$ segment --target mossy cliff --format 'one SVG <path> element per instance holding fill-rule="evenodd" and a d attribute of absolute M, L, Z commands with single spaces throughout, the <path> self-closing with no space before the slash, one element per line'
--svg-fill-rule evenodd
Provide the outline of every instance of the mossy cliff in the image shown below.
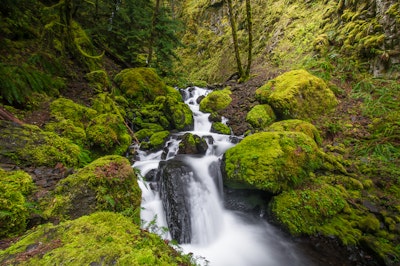
<path fill-rule="evenodd" d="M 399 6 L 396 0 L 384 1 L 369 0 L 359 1 L 290 1 L 282 0 L 276 1 L 268 0 L 252 4 L 253 30 L 253 64 L 255 72 L 267 66 L 271 70 L 287 70 L 305 67 L 311 70 L 321 70 L 329 66 L 324 58 L 329 57 L 343 68 L 352 69 L 365 68 L 365 66 L 377 76 L 398 76 L 398 68 L 400 56 L 399 29 Z M 190 0 L 176 6 L 176 14 L 184 20 L 187 27 L 182 40 L 186 46 L 179 51 L 184 59 L 178 70 L 188 73 L 190 80 L 205 80 L 209 82 L 217 82 L 224 81 L 236 72 L 236 65 L 229 22 L 227 4 L 223 1 L 200 1 Z M 246 55 L 247 43 L 245 1 L 233 1 L 235 15 L 238 26 L 239 45 L 243 63 Z M 393 73 L 389 69 L 397 66 L 397 72 Z M 345 57 L 352 60 L 346 62 Z"/>
<path fill-rule="evenodd" d="M 100 264 L 109 265 L 115 264 L 122 265 L 192 265 L 191 257 L 180 255 L 170 246 L 156 235 L 143 230 L 126 217 L 120 214 L 109 212 L 98 212 L 88 216 L 84 216 L 76 220 L 63 222 L 58 225 L 46 224 L 27 232 L 20 240 L 7 249 L 0 251 L 0 265 L 12 265 L 19 264 L 22 260 L 24 265 L 59 265 L 63 264 L 76 265 L 96 265 Z"/>

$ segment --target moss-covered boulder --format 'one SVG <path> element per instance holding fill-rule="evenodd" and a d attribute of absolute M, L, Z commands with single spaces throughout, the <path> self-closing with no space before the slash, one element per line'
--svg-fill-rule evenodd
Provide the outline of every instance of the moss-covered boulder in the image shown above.
<path fill-rule="evenodd" d="M 170 135 L 170 132 L 168 131 L 161 131 L 153 134 L 152 134 L 147 142 L 141 142 L 141 148 L 147 150 L 154 150 L 161 149 L 164 145 L 168 139 Z"/>
<path fill-rule="evenodd" d="M 104 70 L 94 70 L 96 71 L 92 71 L 86 74 L 85 77 L 88 81 L 90 86 L 100 92 L 108 90 L 111 86 L 111 83 L 106 71 Z"/>
<path fill-rule="evenodd" d="M 231 133 L 231 129 L 225 124 L 221 122 L 213 122 L 211 128 L 211 132 L 227 135 L 230 135 Z"/>
<path fill-rule="evenodd" d="M 231 103 L 232 99 L 230 96 L 231 92 L 229 88 L 226 88 L 222 90 L 217 90 L 210 93 L 204 98 L 201 100 L 200 105 L 200 111 L 210 113 L 216 112 L 224 109 Z"/>
<path fill-rule="evenodd" d="M 29 265 L 192 265 L 191 257 L 183 255 L 168 245 L 168 242 L 163 240 L 158 236 L 143 230 L 126 217 L 120 214 L 109 212 L 98 212 L 88 216 L 84 216 L 78 219 L 61 223 L 57 225 L 45 224 L 29 232 L 20 240 L 5 250 L 0 251 L 0 265 L 14 265 L 18 264 Z"/>
<path fill-rule="evenodd" d="M 287 72 L 269 81 L 263 86 L 256 90 L 256 96 L 261 102 L 268 103 L 274 110 L 279 119 L 300 119 L 308 121 L 315 119 L 322 115 L 329 113 L 337 106 L 338 102 L 333 93 L 323 80 L 311 74 L 304 70 L 296 70 Z"/>
<path fill-rule="evenodd" d="M 122 117 L 114 114 L 103 114 L 94 118 L 90 123 L 86 129 L 86 135 L 92 149 L 96 150 L 100 152 L 100 154 L 111 154 L 122 155 L 128 148 L 132 142 L 132 138 L 129 133 L 125 125 Z"/>
<path fill-rule="evenodd" d="M 261 132 L 246 137 L 238 144 L 226 152 L 224 156 L 224 181 L 227 186 L 239 188 L 248 188 L 264 190 L 272 193 L 276 193 L 293 188 L 300 184 L 309 177 L 309 173 L 318 168 L 322 165 L 321 153 L 313 139 L 303 133 L 297 132 Z"/>
<path fill-rule="evenodd" d="M 61 163 L 69 167 L 77 167 L 86 164 L 90 159 L 88 156 L 86 151 L 74 143 L 69 139 L 60 136 L 53 132 L 47 132 L 42 130 L 38 127 L 33 125 L 26 125 L 20 126 L 10 122 L 0 120 L 0 161 L 14 163 L 18 165 L 48 166 L 53 167 L 58 163 Z"/>
<path fill-rule="evenodd" d="M 30 175 L 21 170 L 8 172 L 0 168 L 0 239 L 6 237 L 21 233 L 26 229 L 27 220 L 32 212 L 29 208 L 27 197 L 31 194 L 35 186 Z"/>
<path fill-rule="evenodd" d="M 303 189 L 285 191 L 273 198 L 271 205 L 272 212 L 279 222 L 285 226 L 292 235 L 313 234 L 320 231 L 320 227 L 325 224 L 329 223 L 331 218 L 338 215 L 347 205 L 346 201 L 339 189 L 327 184 L 323 184 L 321 185 L 316 185 Z"/>
<path fill-rule="evenodd" d="M 136 175 L 128 160 L 122 156 L 110 155 L 98 159 L 83 168 L 79 169 L 76 173 L 70 175 L 58 183 L 50 199 L 46 199 L 43 203 L 45 210 L 45 215 L 53 219 L 74 219 L 84 215 L 87 215 L 96 211 L 105 210 L 120 212 L 132 217 L 135 221 L 139 221 L 140 206 L 141 198 L 141 191 L 138 185 Z"/>
<path fill-rule="evenodd" d="M 273 131 L 277 132 L 280 131 L 284 131 L 301 132 L 307 135 L 311 138 L 314 139 L 315 142 L 320 145 L 322 143 L 322 139 L 319 132 L 316 127 L 312 124 L 308 122 L 302 120 L 294 119 L 288 119 L 290 120 L 285 120 L 273 123 L 268 127 L 264 130 L 267 131 Z"/>
<path fill-rule="evenodd" d="M 255 129 L 263 129 L 275 121 L 276 117 L 270 105 L 266 104 L 261 104 L 263 105 L 257 105 L 252 108 L 248 113 L 246 117 L 246 121 Z"/>
<path fill-rule="evenodd" d="M 153 101 L 157 96 L 166 95 L 168 91 L 167 87 L 160 77 L 159 77 L 154 69 L 141 67 L 142 68 L 133 68 L 125 69 L 115 76 L 114 80 L 125 96 L 126 95 L 128 98 L 139 101 Z"/>
<path fill-rule="evenodd" d="M 50 106 L 51 115 L 58 121 L 65 119 L 71 120 L 77 128 L 78 127 L 85 128 L 86 124 L 97 115 L 97 111 L 93 109 L 77 103 L 69 99 L 63 98 L 58 98 L 51 103 Z"/>
<path fill-rule="evenodd" d="M 179 148 L 178 153 L 181 154 L 205 154 L 208 148 L 208 145 L 205 139 L 200 137 L 201 136 L 190 134 L 192 133 L 186 133 L 182 136 L 182 140 L 179 144 Z"/>

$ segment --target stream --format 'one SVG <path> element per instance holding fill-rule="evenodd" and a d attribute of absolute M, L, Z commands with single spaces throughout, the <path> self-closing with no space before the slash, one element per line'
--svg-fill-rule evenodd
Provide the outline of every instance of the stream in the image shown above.
<path fill-rule="evenodd" d="M 243 210 L 228 208 L 224 191 L 220 169 L 220 162 L 225 151 L 236 144 L 241 137 L 230 136 L 212 133 L 208 114 L 200 112 L 197 100 L 200 96 L 205 96 L 211 90 L 193 87 L 181 91 L 194 116 L 194 130 L 189 132 L 207 140 L 208 148 L 204 154 L 191 155 L 178 153 L 181 138 L 186 132 L 174 133 L 167 142 L 164 149 L 150 153 L 139 149 L 137 161 L 133 165 L 147 181 L 141 180 L 140 185 L 142 192 L 142 205 L 141 218 L 144 222 L 143 227 L 160 235 L 166 239 L 176 239 L 184 252 L 193 254 L 200 265 L 224 266 L 313 265 L 312 261 L 297 248 L 297 244 L 267 222 L 261 210 L 257 215 L 250 214 Z"/>

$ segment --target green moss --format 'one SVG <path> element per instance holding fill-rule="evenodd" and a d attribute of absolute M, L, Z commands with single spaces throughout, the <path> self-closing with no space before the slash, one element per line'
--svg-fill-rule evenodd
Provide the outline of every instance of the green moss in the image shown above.
<path fill-rule="evenodd" d="M 255 129 L 263 129 L 269 125 L 274 121 L 275 121 L 276 117 L 271 107 L 272 106 L 266 105 L 268 104 L 265 104 L 261 105 L 257 105 L 252 108 L 248 113 L 246 117 L 246 121 Z"/>
<path fill-rule="evenodd" d="M 288 230 L 292 235 L 311 234 L 318 232 L 319 227 L 329 222 L 331 218 L 340 213 L 347 204 L 340 191 L 334 187 L 326 184 L 322 184 L 314 187 L 300 190 L 295 190 L 285 191 L 273 198 L 272 207 L 271 206 L 272 211 L 276 217 Z"/>
<path fill-rule="evenodd" d="M 93 119 L 90 123 L 86 129 L 87 138 L 90 143 L 91 147 L 99 150 L 100 154 L 113 154 L 122 155 L 127 149 L 131 143 L 132 139 L 125 125 L 123 120 L 120 116 L 113 114 L 102 114 Z"/>
<path fill-rule="evenodd" d="M 395 265 L 399 263 L 400 253 L 399 246 L 393 246 L 391 242 L 386 238 L 382 237 L 377 237 L 370 235 L 366 235 L 362 237 L 361 241 L 361 245 L 365 247 L 373 252 L 373 254 L 382 259 L 382 265 Z"/>
<path fill-rule="evenodd" d="M 214 132 L 221 134 L 230 135 L 231 133 L 231 129 L 226 125 L 221 122 L 216 122 L 212 123 L 211 131 Z"/>
<path fill-rule="evenodd" d="M 362 231 L 371 233 L 376 232 L 380 229 L 380 222 L 376 217 L 374 214 L 370 214 L 366 216 L 361 220 L 359 221 L 358 226 Z"/>
<path fill-rule="evenodd" d="M 295 70 L 293 71 L 287 72 L 268 82 L 268 83 L 256 90 L 256 96 L 261 101 L 269 104 L 274 109 L 275 113 L 279 118 L 286 119 L 290 119 L 294 118 L 309 121 L 317 118 L 334 110 L 334 109 L 338 103 L 333 93 L 322 79 L 316 77 L 304 70 Z"/>
<path fill-rule="evenodd" d="M 300 184 L 309 177 L 309 173 L 321 166 L 322 162 L 321 154 L 315 142 L 309 137 L 303 133 L 297 132 L 261 132 L 246 137 L 237 145 L 226 152 L 224 160 L 225 164 L 225 183 L 229 186 L 235 186 L 259 189 L 275 193 L 295 187 Z"/>
<path fill-rule="evenodd" d="M 133 99 L 139 101 L 153 101 L 157 96 L 166 95 L 168 91 L 167 87 L 157 74 L 155 70 L 150 68 L 132 68 L 130 69 L 125 69 L 115 76 L 114 80 L 119 87 L 122 91 L 128 98 Z"/>
<path fill-rule="evenodd" d="M 232 99 L 230 96 L 231 92 L 228 88 L 224 88 L 226 89 L 214 91 L 210 93 L 204 98 L 201 100 L 200 105 L 200 109 L 203 113 L 204 112 L 210 113 L 219 111 L 225 109 L 231 103 Z"/>
<path fill-rule="evenodd" d="M 92 106 L 91 108 L 98 112 L 96 113 L 99 114 L 103 114 L 110 113 L 115 114 L 122 117 L 125 117 L 126 115 L 124 108 L 123 108 L 117 104 L 117 98 L 120 102 L 124 103 L 128 101 L 121 96 L 118 98 L 111 94 L 107 93 L 99 93 L 94 98 L 92 102 Z"/>
<path fill-rule="evenodd" d="M 319 133 L 319 132 L 314 125 L 308 122 L 296 119 L 292 119 L 288 120 L 285 120 L 277 122 L 274 123 L 264 130 L 269 131 L 286 131 L 301 132 L 307 135 L 314 140 L 317 144 L 321 145 L 322 143 L 322 139 Z"/>
<path fill-rule="evenodd" d="M 149 146 L 149 148 L 153 149 L 157 149 L 162 148 L 168 138 L 170 134 L 169 131 L 162 131 L 154 134 L 150 137 Z"/>
<path fill-rule="evenodd" d="M 26 265 L 95 265 L 99 264 L 112 265 L 192 265 L 191 257 L 182 255 L 171 247 L 158 236 L 142 230 L 129 219 L 119 214 L 108 212 L 99 212 L 89 216 L 85 216 L 75 220 L 64 222 L 58 225 L 45 224 L 29 232 L 20 240 L 4 251 L 0 251 L 0 264 L 10 264 L 22 263 Z"/>
<path fill-rule="evenodd" d="M 50 199 L 44 199 L 42 203 L 45 209 L 45 215 L 52 218 L 61 219 L 75 218 L 101 210 L 106 210 L 124 213 L 132 218 L 139 224 L 140 214 L 141 191 L 137 183 L 137 177 L 127 158 L 115 155 L 109 155 L 98 159 L 83 168 L 79 169 L 75 174 L 70 175 L 58 183 Z"/>
<path fill-rule="evenodd" d="M 76 126 L 74 122 L 72 120 L 68 119 L 62 119 L 56 122 L 50 122 L 45 125 L 45 130 L 51 132 L 55 132 L 60 136 L 72 140 L 72 142 L 80 146 L 81 147 L 85 147 L 87 139 L 86 138 L 86 134 L 85 130 L 81 127 Z"/>
<path fill-rule="evenodd" d="M 96 70 L 86 74 L 85 77 L 89 82 L 90 86 L 94 88 L 98 91 L 101 92 L 105 90 L 107 90 L 111 87 L 111 83 L 107 74 L 105 70 Z"/>
<path fill-rule="evenodd" d="M 164 105 L 164 110 L 168 120 L 170 120 L 173 129 L 184 130 L 190 130 L 193 125 L 193 118 L 192 113 L 190 109 L 183 101 L 179 101 L 175 98 L 168 96 L 167 95 Z"/>
<path fill-rule="evenodd" d="M 54 167 L 58 163 L 64 164 L 65 166 L 74 167 L 86 164 L 90 160 L 88 157 L 87 152 L 67 138 L 58 136 L 56 133 L 43 131 L 36 126 L 30 125 L 19 126 L 5 121 L 0 121 L 0 133 L 1 137 L 0 144 L 0 157 L 4 160 L 11 160 L 13 163 L 25 165 L 46 166 Z"/>
<path fill-rule="evenodd" d="M 71 120 L 75 126 L 79 127 L 84 128 L 87 123 L 97 115 L 97 112 L 91 108 L 86 107 L 82 105 L 78 104 L 73 101 L 69 99 L 63 98 L 58 98 L 52 102 L 50 106 L 51 114 L 53 116 L 58 120 L 62 120 L 63 118 Z"/>
<path fill-rule="evenodd" d="M 30 175 L 21 170 L 9 172 L 7 172 L 0 167 L 0 239 L 21 233 L 26 229 L 27 219 L 30 215 L 31 211 L 28 204 L 27 197 L 33 190 L 35 187 L 32 179 Z"/>

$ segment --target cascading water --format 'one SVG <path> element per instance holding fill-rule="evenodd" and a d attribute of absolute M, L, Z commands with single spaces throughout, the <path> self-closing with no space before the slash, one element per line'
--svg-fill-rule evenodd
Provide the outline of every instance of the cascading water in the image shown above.
<path fill-rule="evenodd" d="M 211 124 L 208 119 L 209 114 L 201 113 L 197 101 L 198 97 L 206 95 L 210 90 L 197 88 L 184 89 L 185 101 L 192 110 L 194 118 L 194 130 L 189 133 L 206 138 L 209 146 L 205 155 L 177 155 L 181 133 L 176 134 L 166 143 L 166 149 L 149 154 L 143 151 L 138 151 L 138 160 L 133 166 L 141 171 L 141 176 L 155 175 L 154 170 L 159 172 L 165 162 L 179 160 L 190 168 L 189 172 L 182 173 L 182 176 L 172 176 L 171 178 L 184 180 L 179 184 L 186 187 L 179 187 L 176 196 L 181 197 L 181 201 L 175 203 L 180 205 L 170 212 L 174 214 L 166 214 L 165 209 L 172 204 L 163 202 L 160 190 L 155 181 L 151 182 L 142 181 L 140 185 L 143 193 L 141 219 L 146 222 L 149 229 L 155 228 L 157 232 L 164 238 L 171 239 L 171 233 L 178 235 L 182 242 L 181 246 L 185 252 L 204 258 L 200 263 L 219 266 L 226 265 L 232 266 L 273 265 L 313 265 L 309 261 L 299 254 L 294 244 L 282 237 L 279 232 L 263 219 L 235 211 L 227 210 L 224 206 L 222 196 L 222 182 L 219 167 L 219 163 L 225 151 L 236 144 L 231 142 L 232 136 L 222 135 L 210 132 Z M 186 216 L 179 216 L 176 220 L 181 224 L 177 228 L 171 229 L 171 216 L 188 208 L 190 220 L 184 221 Z M 184 228 L 190 226 L 189 232 Z M 169 230 L 163 230 L 169 226 Z M 164 150 L 168 150 L 167 155 Z"/>

